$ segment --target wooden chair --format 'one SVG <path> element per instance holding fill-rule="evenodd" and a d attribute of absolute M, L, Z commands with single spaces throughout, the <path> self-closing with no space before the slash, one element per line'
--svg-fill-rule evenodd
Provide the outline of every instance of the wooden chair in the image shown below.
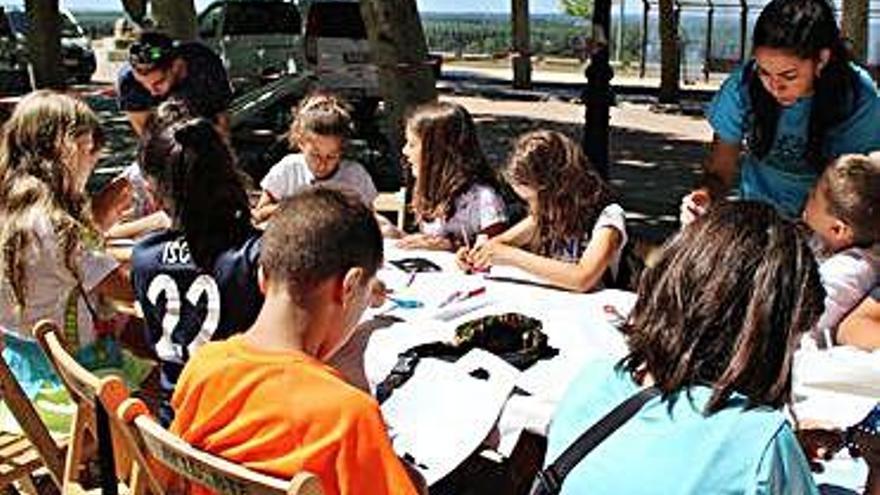
<path fill-rule="evenodd" d="M 200 484 L 219 494 L 244 495 L 322 495 L 323 491 L 319 479 L 311 473 L 301 472 L 288 481 L 265 475 L 195 448 L 162 427 L 151 417 L 145 404 L 139 399 L 130 398 L 121 403 L 117 411 L 117 419 L 126 425 L 125 441 L 134 445 L 138 455 L 135 460 L 142 471 L 133 477 L 132 491 L 139 495 L 148 490 L 155 495 L 171 492 L 161 480 L 161 474 L 144 460 L 148 458 L 155 460 L 162 466 L 176 473 L 186 480 Z"/>
<path fill-rule="evenodd" d="M 379 193 L 374 201 L 374 208 L 376 212 L 391 212 L 396 214 L 396 225 L 402 232 L 405 226 L 405 221 L 407 209 L 406 198 L 406 188 L 403 187 L 395 192 L 391 192 Z"/>
<path fill-rule="evenodd" d="M 34 333 L 40 345 L 68 392 L 75 406 L 75 411 L 62 476 L 59 484 L 63 494 L 97 492 L 85 489 L 80 481 L 80 470 L 91 456 L 88 447 L 95 445 L 98 437 L 97 412 L 95 406 L 100 396 L 119 398 L 112 402 L 114 406 L 129 396 L 128 391 L 122 379 L 116 376 L 99 378 L 83 367 L 69 354 L 64 345 L 58 325 L 47 320 L 37 324 Z M 124 479 L 128 478 L 131 466 L 131 460 L 126 454 L 126 449 L 118 447 L 119 441 L 114 431 L 114 444 L 115 464 L 117 475 Z M 126 486 L 122 485 L 119 492 L 129 492 Z M 114 409 L 108 409 L 108 416 L 112 416 Z M 107 419 L 113 433 L 113 422 Z"/>
<path fill-rule="evenodd" d="M 35 495 L 39 493 L 34 485 L 30 474 L 44 466 L 59 488 L 62 484 L 67 440 L 63 439 L 59 441 L 53 438 L 4 360 L 0 357 L 0 395 L 23 431 L 23 434 L 0 432 L 0 490 L 15 482 L 20 483 L 20 488 L 26 492 Z"/>

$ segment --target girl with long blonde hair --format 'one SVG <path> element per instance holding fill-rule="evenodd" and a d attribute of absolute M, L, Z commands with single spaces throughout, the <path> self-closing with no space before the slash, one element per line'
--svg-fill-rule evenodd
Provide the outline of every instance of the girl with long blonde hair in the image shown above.
<path fill-rule="evenodd" d="M 121 299 L 133 300 L 126 273 L 114 259 L 103 252 L 99 225 L 112 224 L 114 214 L 102 211 L 92 211 L 86 191 L 86 183 L 97 161 L 103 142 L 103 135 L 97 117 L 84 103 L 71 97 L 49 91 L 36 91 L 24 97 L 4 125 L 0 139 L 0 323 L 4 344 L 3 356 L 27 393 L 33 398 L 44 385 L 55 386 L 60 385 L 31 334 L 31 329 L 39 320 L 48 318 L 62 324 L 67 342 L 72 351 L 82 350 L 95 342 L 95 299 L 99 294 Z"/>

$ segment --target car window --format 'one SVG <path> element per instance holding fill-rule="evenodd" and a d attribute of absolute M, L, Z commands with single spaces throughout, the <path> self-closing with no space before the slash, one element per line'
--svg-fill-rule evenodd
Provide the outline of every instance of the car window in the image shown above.
<path fill-rule="evenodd" d="M 223 4 L 214 4 L 206 11 L 199 16 L 199 35 L 203 38 L 210 38 L 217 35 L 217 29 L 222 11 Z"/>
<path fill-rule="evenodd" d="M 227 6 L 226 22 L 224 28 L 224 33 L 229 35 L 270 34 L 284 34 L 297 35 L 301 33 L 302 23 L 301 17 L 295 5 L 288 3 L 260 3 L 230 2 Z"/>
<path fill-rule="evenodd" d="M 84 36 L 84 32 L 80 26 L 71 18 L 69 14 L 62 12 L 60 13 L 61 21 L 61 37 L 79 37 Z"/>
<path fill-rule="evenodd" d="M 312 4 L 309 9 L 308 16 L 307 35 L 312 36 L 334 38 L 345 38 L 366 39 L 367 37 L 365 25 L 361 16 L 359 2 L 323 2 Z"/>
<path fill-rule="evenodd" d="M 62 38 L 73 38 L 85 35 L 81 29 L 66 13 L 59 13 L 61 25 L 61 32 L 60 34 Z M 27 34 L 29 27 L 29 19 L 24 11 L 8 11 L 7 16 L 14 31 L 23 35 Z"/>

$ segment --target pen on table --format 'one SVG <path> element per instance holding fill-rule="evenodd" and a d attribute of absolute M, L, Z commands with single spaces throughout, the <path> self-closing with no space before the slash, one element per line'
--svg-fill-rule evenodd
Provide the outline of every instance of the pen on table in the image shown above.
<path fill-rule="evenodd" d="M 481 286 L 470 291 L 460 296 L 457 300 L 461 301 L 480 295 L 486 292 L 486 286 Z"/>
<path fill-rule="evenodd" d="M 406 284 L 406 287 L 410 287 L 413 283 L 417 274 L 418 270 L 414 269 L 410 270 L 410 275 Z"/>
<path fill-rule="evenodd" d="M 425 304 L 420 301 L 412 299 L 405 299 L 394 297 L 389 296 L 388 299 L 390 301 L 398 307 L 405 309 L 413 309 L 422 307 Z"/>
<path fill-rule="evenodd" d="M 440 308 L 442 308 L 456 300 L 457 298 L 461 296 L 461 291 L 456 291 L 451 294 L 437 306 Z"/>
<path fill-rule="evenodd" d="M 438 307 L 442 308 L 454 302 L 463 301 L 476 296 L 482 294 L 486 292 L 486 288 L 487 287 L 483 286 L 464 293 L 460 291 L 456 291 L 454 292 L 442 302 L 440 303 Z"/>

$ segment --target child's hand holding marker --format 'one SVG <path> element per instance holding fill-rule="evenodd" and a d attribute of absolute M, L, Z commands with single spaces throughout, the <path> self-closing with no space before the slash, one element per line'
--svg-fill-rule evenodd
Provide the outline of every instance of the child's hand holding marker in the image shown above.
<path fill-rule="evenodd" d="M 478 272 L 485 272 L 489 270 L 489 266 L 478 266 L 474 261 L 474 255 L 485 245 L 489 242 L 489 237 L 485 234 L 480 234 L 476 237 L 476 241 L 472 248 L 470 245 L 469 237 L 465 229 L 462 227 L 461 231 L 464 244 L 456 253 L 456 260 L 459 267 L 467 273 Z"/>

